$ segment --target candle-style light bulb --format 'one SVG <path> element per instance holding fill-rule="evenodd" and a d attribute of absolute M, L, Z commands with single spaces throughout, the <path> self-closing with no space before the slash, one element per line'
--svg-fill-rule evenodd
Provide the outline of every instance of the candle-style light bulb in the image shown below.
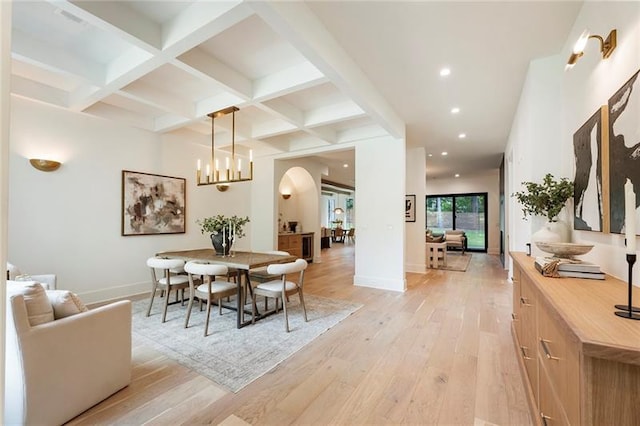
<path fill-rule="evenodd" d="M 197 161 L 197 171 L 201 171 L 201 161 L 199 158 Z"/>

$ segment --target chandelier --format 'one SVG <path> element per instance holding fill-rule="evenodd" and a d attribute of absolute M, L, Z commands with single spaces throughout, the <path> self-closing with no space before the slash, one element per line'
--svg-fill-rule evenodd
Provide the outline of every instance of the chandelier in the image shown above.
<path fill-rule="evenodd" d="M 237 182 L 251 181 L 253 178 L 253 167 L 252 150 L 249 151 L 249 161 L 248 170 L 243 171 L 246 173 L 243 177 L 242 158 L 235 159 L 235 113 L 239 108 L 232 106 L 209 114 L 208 115 L 211 119 L 211 160 L 206 164 L 204 180 L 203 178 L 200 158 L 197 162 L 196 182 L 198 186 L 205 185 L 218 185 L 218 188 L 226 184 Z M 226 157 L 225 162 L 224 169 L 220 169 L 220 165 L 219 161 L 215 156 L 214 119 L 227 115 L 232 113 L 231 148 L 231 157 Z"/>

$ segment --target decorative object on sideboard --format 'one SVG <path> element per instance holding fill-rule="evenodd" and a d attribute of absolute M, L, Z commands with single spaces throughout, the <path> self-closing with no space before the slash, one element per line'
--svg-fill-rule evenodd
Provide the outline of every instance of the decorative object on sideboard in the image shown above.
<path fill-rule="evenodd" d="M 633 266 L 636 261 L 636 241 L 635 218 L 636 198 L 631 181 L 627 179 L 625 185 L 625 216 L 626 246 L 626 258 L 628 265 L 628 305 L 614 305 L 617 310 L 614 315 L 629 319 L 640 320 L 640 314 L 633 312 L 640 312 L 640 308 L 633 306 Z"/>
<path fill-rule="evenodd" d="M 602 54 L 602 59 L 607 59 L 615 49 L 617 45 L 617 29 L 611 30 L 606 39 L 598 35 L 591 35 L 589 31 L 585 30 L 581 35 L 575 44 L 567 63 L 566 69 L 572 68 L 580 57 L 584 55 L 584 49 L 588 40 L 594 38 L 600 41 L 600 51 Z"/>
<path fill-rule="evenodd" d="M 568 230 L 565 223 L 558 220 L 558 216 L 564 207 L 568 199 L 573 196 L 574 188 L 573 182 L 564 177 L 557 181 L 552 174 L 547 173 L 540 184 L 535 182 L 521 182 L 525 187 L 524 191 L 515 192 L 512 196 L 516 197 L 517 201 L 522 205 L 522 209 L 525 219 L 530 215 L 543 216 L 547 218 L 548 222 L 538 231 L 532 235 L 532 242 L 542 241 L 551 242 L 568 242 Z"/>
<path fill-rule="evenodd" d="M 249 162 L 248 175 L 243 176 L 242 161 L 241 157 L 236 160 L 235 141 L 235 113 L 239 108 L 232 106 L 209 114 L 208 115 L 211 119 L 211 157 L 210 162 L 206 162 L 206 172 L 204 182 L 202 179 L 201 160 L 197 160 L 196 182 L 198 186 L 205 185 L 217 185 L 238 182 L 253 181 L 253 161 L 252 150 L 249 150 Z M 214 122 L 216 118 L 220 118 L 231 113 L 231 157 L 226 157 L 224 170 L 221 176 L 220 163 L 215 157 L 215 131 Z"/>
<path fill-rule="evenodd" d="M 563 243 L 536 241 L 535 243 L 538 248 L 543 251 L 554 255 L 554 257 L 562 259 L 573 259 L 574 256 L 581 255 L 588 253 L 594 246 L 591 244 L 567 243 Z"/>
<path fill-rule="evenodd" d="M 30 159 L 29 161 L 32 166 L 38 170 L 45 172 L 51 172 L 57 170 L 61 165 L 61 163 L 57 161 L 45 159 Z"/>
<path fill-rule="evenodd" d="M 218 215 L 197 220 L 196 222 L 201 228 L 201 234 L 209 233 L 212 243 L 217 255 L 224 256 L 230 255 L 232 246 L 236 239 L 245 236 L 243 227 L 251 220 L 247 217 L 239 217 L 237 216 L 227 217 L 223 215 Z"/>

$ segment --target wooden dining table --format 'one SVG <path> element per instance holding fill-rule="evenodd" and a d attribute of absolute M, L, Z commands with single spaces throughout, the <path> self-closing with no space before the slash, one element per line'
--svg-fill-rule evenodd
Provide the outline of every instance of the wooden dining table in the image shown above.
<path fill-rule="evenodd" d="M 249 289 L 251 289 L 249 270 L 277 263 L 284 263 L 296 261 L 296 256 L 257 252 L 235 251 L 227 256 L 217 255 L 213 249 L 205 248 L 201 249 L 174 251 L 168 251 L 156 253 L 156 257 L 181 259 L 186 262 L 191 261 L 196 261 L 204 263 L 224 265 L 237 270 L 237 277 L 236 281 L 237 287 L 236 307 L 228 306 L 224 307 L 237 310 L 237 328 L 241 328 L 247 325 L 251 324 L 252 320 L 244 321 L 244 311 L 245 299 L 242 289 L 245 282 Z M 258 320 L 268 315 L 267 313 L 261 314 L 257 311 L 255 320 Z"/>

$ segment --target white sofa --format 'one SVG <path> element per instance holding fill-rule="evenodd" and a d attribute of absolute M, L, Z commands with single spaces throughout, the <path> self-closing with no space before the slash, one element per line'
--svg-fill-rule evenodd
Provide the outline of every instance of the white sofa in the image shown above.
<path fill-rule="evenodd" d="M 22 276 L 24 279 L 33 280 L 39 282 L 47 289 L 56 289 L 56 284 L 57 278 L 55 274 L 24 275 L 22 271 L 16 266 L 8 262 L 7 263 L 7 280 L 19 280 Z"/>
<path fill-rule="evenodd" d="M 30 296 L 13 291 L 10 280 L 7 284 L 6 358 L 4 415 L 6 425 L 22 424 L 33 425 L 61 425 L 131 383 L 131 301 L 121 301 L 59 319 L 32 326 Z"/>

